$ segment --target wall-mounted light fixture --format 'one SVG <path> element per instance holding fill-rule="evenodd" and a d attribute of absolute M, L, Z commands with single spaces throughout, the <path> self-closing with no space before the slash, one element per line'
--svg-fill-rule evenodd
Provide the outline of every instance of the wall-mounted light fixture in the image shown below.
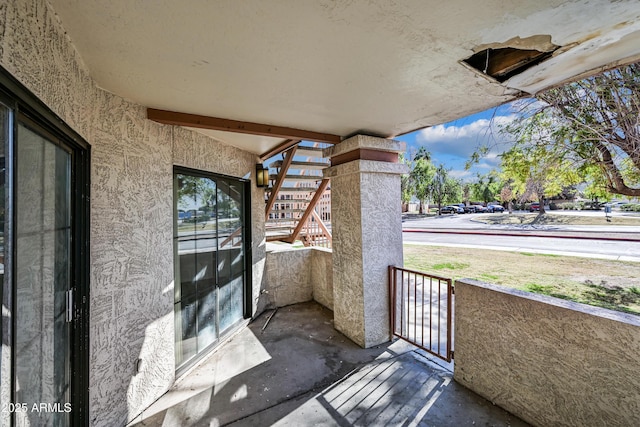
<path fill-rule="evenodd" d="M 269 183 L 269 169 L 262 164 L 258 163 L 257 165 L 256 163 L 256 184 L 258 188 L 263 188 L 268 187 Z"/>

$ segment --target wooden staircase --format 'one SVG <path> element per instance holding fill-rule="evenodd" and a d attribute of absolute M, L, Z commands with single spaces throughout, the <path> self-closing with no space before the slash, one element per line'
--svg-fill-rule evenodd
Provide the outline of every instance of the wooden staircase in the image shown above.
<path fill-rule="evenodd" d="M 266 235 L 267 241 L 280 241 L 292 243 L 299 239 L 305 246 L 312 246 L 331 247 L 330 218 L 330 196 L 329 179 L 322 176 L 322 170 L 329 166 L 329 162 L 322 157 L 322 148 L 316 144 L 312 146 L 298 144 L 282 153 L 282 160 L 278 159 L 269 163 L 270 175 L 270 185 L 266 193 Z"/>

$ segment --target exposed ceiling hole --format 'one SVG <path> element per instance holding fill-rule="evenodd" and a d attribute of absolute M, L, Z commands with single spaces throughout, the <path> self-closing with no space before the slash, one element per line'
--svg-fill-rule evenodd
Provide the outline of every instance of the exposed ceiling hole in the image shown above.
<path fill-rule="evenodd" d="M 504 43 L 500 43 L 484 47 L 465 60 L 463 62 L 480 72 L 490 76 L 500 82 L 503 82 L 527 69 L 540 63 L 553 55 L 553 54 L 559 47 L 546 40 L 542 43 L 538 49 L 534 48 L 535 43 L 531 43 L 534 37 L 527 39 L 522 39 L 516 38 Z M 551 38 L 548 36 L 533 36 L 539 39 L 544 38 Z"/>

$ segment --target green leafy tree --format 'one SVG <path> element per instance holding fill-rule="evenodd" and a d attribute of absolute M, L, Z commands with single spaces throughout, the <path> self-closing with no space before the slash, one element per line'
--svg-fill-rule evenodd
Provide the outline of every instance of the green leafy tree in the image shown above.
<path fill-rule="evenodd" d="M 539 145 L 557 145 L 562 148 L 564 158 L 570 156 L 577 162 L 576 169 L 595 181 L 609 193 L 636 197 L 640 196 L 640 63 L 634 63 L 552 89 L 537 96 L 543 103 L 536 103 L 533 111 L 521 121 L 519 130 L 525 133 L 530 133 L 542 124 L 546 126 L 552 125 L 552 131 L 546 133 L 547 139 L 541 138 L 533 142 Z M 601 176 L 596 178 L 596 171 Z"/>
<path fill-rule="evenodd" d="M 449 176 L 448 171 L 441 163 L 435 170 L 435 172 L 428 188 L 428 191 L 433 200 L 437 204 L 439 212 L 443 204 L 452 203 L 460 199 L 462 192 L 462 187 L 459 181 L 454 179 Z"/>
<path fill-rule="evenodd" d="M 519 146 L 544 146 L 547 152 L 553 152 L 562 159 L 572 162 L 574 169 L 589 186 L 587 194 L 598 198 L 609 198 L 614 194 L 630 197 L 640 197 L 640 63 L 632 63 L 596 75 L 542 92 L 528 102 L 519 102 L 519 119 L 501 129 L 501 133 L 513 138 Z M 467 168 L 498 147 L 492 147 L 488 144 L 478 148 L 467 164 Z"/>
<path fill-rule="evenodd" d="M 435 168 L 431 161 L 423 157 L 414 160 L 413 167 L 410 174 L 410 180 L 413 193 L 420 202 L 419 210 L 420 214 L 424 213 L 424 207 L 431 194 L 430 186 L 435 174 Z"/>
<path fill-rule="evenodd" d="M 582 191 L 583 196 L 594 201 L 603 200 L 610 200 L 612 195 L 608 190 L 606 179 L 599 168 L 596 165 L 582 166 L 582 172 L 585 176 L 586 186 Z"/>
<path fill-rule="evenodd" d="M 405 207 L 409 204 L 414 194 L 413 184 L 411 178 L 411 174 L 402 174 L 401 177 L 401 200 L 403 207 L 403 212 Z M 399 154 L 399 162 L 405 164 L 410 168 L 408 169 L 411 170 L 411 162 L 406 158 L 404 153 Z"/>
<path fill-rule="evenodd" d="M 416 153 L 414 157 L 414 160 L 424 159 L 428 162 L 432 161 L 431 153 L 423 146 L 421 146 Z"/>
<path fill-rule="evenodd" d="M 528 139 L 524 139 L 517 142 L 515 146 L 501 155 L 501 164 L 504 178 L 511 182 L 511 188 L 518 194 L 521 201 L 531 201 L 538 200 L 540 204 L 540 214 L 544 214 L 544 198 L 559 194 L 564 187 L 575 184 L 581 181 L 580 175 L 576 170 L 573 162 L 558 153 L 558 146 L 536 145 L 530 145 Z"/>
<path fill-rule="evenodd" d="M 447 186 L 449 190 L 448 194 L 444 201 L 447 204 L 458 204 L 463 197 L 463 186 L 460 180 L 454 178 L 449 176 L 447 179 Z"/>
<path fill-rule="evenodd" d="M 471 191 L 472 197 L 476 200 L 480 200 L 486 203 L 496 200 L 499 193 L 503 185 L 499 175 L 496 171 L 492 171 L 487 174 L 482 175 L 478 174 L 475 182 L 471 184 Z"/>

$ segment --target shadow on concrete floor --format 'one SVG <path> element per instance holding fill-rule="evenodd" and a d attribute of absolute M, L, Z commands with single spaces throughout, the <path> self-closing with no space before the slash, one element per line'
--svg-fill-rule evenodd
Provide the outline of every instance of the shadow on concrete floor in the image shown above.
<path fill-rule="evenodd" d="M 524 426 L 528 425 L 453 381 L 451 372 L 435 364 L 409 344 L 399 341 L 364 350 L 333 328 L 332 312 L 315 303 L 304 303 L 279 309 L 262 333 L 268 313 L 262 315 L 177 382 L 172 389 L 149 408 L 131 425 L 140 426 L 346 426 L 464 426 Z"/>

